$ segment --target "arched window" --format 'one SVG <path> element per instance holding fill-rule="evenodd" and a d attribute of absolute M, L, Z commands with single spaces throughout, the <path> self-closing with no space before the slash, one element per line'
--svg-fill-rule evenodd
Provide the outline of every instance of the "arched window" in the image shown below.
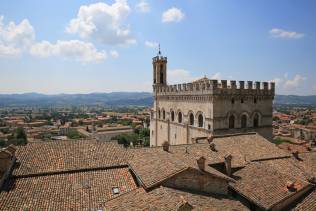
<path fill-rule="evenodd" d="M 254 115 L 253 122 L 253 127 L 256 128 L 259 126 L 259 116 L 257 113 Z"/>
<path fill-rule="evenodd" d="M 182 123 L 182 113 L 180 111 L 178 114 L 178 123 Z"/>
<path fill-rule="evenodd" d="M 174 111 L 171 111 L 171 121 L 174 121 L 175 118 Z"/>
<path fill-rule="evenodd" d="M 247 126 L 247 116 L 246 115 L 242 115 L 241 120 L 241 128 L 246 128 Z"/>
<path fill-rule="evenodd" d="M 235 102 L 234 98 L 231 99 L 231 104 L 234 104 Z"/>
<path fill-rule="evenodd" d="M 165 110 L 163 110 L 162 113 L 163 118 L 165 121 Z"/>
<path fill-rule="evenodd" d="M 203 127 L 204 123 L 203 116 L 202 114 L 199 114 L 198 119 L 198 125 L 199 127 Z"/>
<path fill-rule="evenodd" d="M 161 112 L 162 111 L 158 110 L 158 117 L 160 120 L 161 116 Z"/>
<path fill-rule="evenodd" d="M 189 123 L 192 127 L 194 124 L 194 117 L 193 113 L 190 113 L 189 118 Z"/>
<path fill-rule="evenodd" d="M 164 78 L 163 80 L 164 75 L 163 77 L 163 72 L 160 72 L 160 83 L 163 84 Z"/>
<path fill-rule="evenodd" d="M 254 104 L 258 103 L 257 102 L 257 98 L 254 98 Z"/>
<path fill-rule="evenodd" d="M 229 118 L 229 127 L 230 129 L 235 127 L 235 119 L 234 115 L 231 115 Z"/>

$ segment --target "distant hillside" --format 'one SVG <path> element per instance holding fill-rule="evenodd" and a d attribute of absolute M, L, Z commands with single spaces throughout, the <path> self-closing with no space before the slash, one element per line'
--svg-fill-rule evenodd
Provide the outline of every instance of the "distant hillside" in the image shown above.
<path fill-rule="evenodd" d="M 291 95 L 276 95 L 275 97 L 274 104 L 280 104 L 297 105 L 316 105 L 316 95 L 305 96 Z"/>
<path fill-rule="evenodd" d="M 92 105 L 115 106 L 152 106 L 152 94 L 148 92 L 113 92 L 111 93 L 101 93 L 79 94 L 68 94 L 48 95 L 35 93 L 15 94 L 0 94 L 0 107 L 9 106 L 53 106 L 60 105 L 58 106 L 69 105 Z"/>
<path fill-rule="evenodd" d="M 0 107 L 9 106 L 53 106 L 60 105 L 58 106 L 69 105 L 89 105 L 118 106 L 151 106 L 153 103 L 152 93 L 146 92 L 114 92 L 110 93 L 101 93 L 79 94 L 68 94 L 48 95 L 35 93 L 15 94 L 0 94 Z M 316 95 L 310 96 L 284 95 L 277 95 L 274 100 L 274 104 L 302 105 L 316 105 Z"/>

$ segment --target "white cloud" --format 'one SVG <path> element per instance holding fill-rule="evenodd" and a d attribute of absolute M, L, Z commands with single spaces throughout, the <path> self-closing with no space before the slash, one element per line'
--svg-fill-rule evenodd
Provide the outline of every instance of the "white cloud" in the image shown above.
<path fill-rule="evenodd" d="M 293 79 L 286 80 L 284 83 L 284 88 L 287 89 L 298 87 L 300 84 L 301 83 L 305 80 L 306 80 L 306 77 L 302 77 L 300 74 L 296 74 Z"/>
<path fill-rule="evenodd" d="M 304 37 L 304 34 L 302 33 L 297 32 L 293 31 L 287 31 L 282 29 L 276 28 L 274 28 L 269 31 L 269 32 L 272 37 L 279 38 L 296 39 L 298 39 Z"/>
<path fill-rule="evenodd" d="M 66 28 L 66 32 L 74 34 L 79 34 L 80 37 L 85 38 L 90 38 L 95 39 L 100 42 L 104 44 L 111 45 L 124 45 L 133 44 L 137 42 L 131 35 L 129 27 L 123 25 L 123 21 L 127 18 L 130 12 L 130 8 L 126 0 L 115 0 L 115 2 L 111 5 L 101 2 L 93 4 L 81 6 L 78 12 L 77 17 L 71 20 Z"/>
<path fill-rule="evenodd" d="M 211 79 L 216 80 L 220 80 L 221 75 L 220 72 L 218 72 L 214 74 L 211 76 Z"/>
<path fill-rule="evenodd" d="M 175 7 L 173 7 L 167 10 L 168 11 L 163 12 L 162 17 L 162 22 L 180 22 L 184 17 L 185 16 L 183 12 L 179 9 Z"/>
<path fill-rule="evenodd" d="M 22 51 L 18 48 L 15 48 L 11 46 L 8 46 L 0 44 L 0 56 L 15 56 L 20 54 L 21 52 Z"/>
<path fill-rule="evenodd" d="M 150 12 L 151 9 L 149 3 L 145 0 L 140 0 L 138 4 L 136 5 L 136 9 L 141 12 L 143 13 L 147 13 Z"/>
<path fill-rule="evenodd" d="M 189 71 L 182 69 L 176 69 L 168 71 L 168 83 L 173 84 L 178 84 L 182 83 L 191 82 L 197 79 L 197 77 L 192 76 L 192 75 Z"/>
<path fill-rule="evenodd" d="M 149 41 L 145 41 L 145 46 L 151 48 L 157 48 L 159 44 L 156 42 Z"/>
<path fill-rule="evenodd" d="M 30 46 L 34 42 L 35 38 L 35 34 L 34 30 L 32 26 L 27 19 L 22 20 L 19 24 L 15 24 L 15 23 L 11 21 L 6 26 L 3 22 L 4 17 L 0 15 L 0 56 L 14 56 L 20 54 L 22 50 Z"/>
<path fill-rule="evenodd" d="M 279 89 L 281 91 L 293 91 L 297 88 L 301 86 L 306 79 L 306 77 L 304 77 L 299 74 L 293 75 L 295 76 L 291 79 L 288 78 L 288 74 L 287 73 L 282 77 L 277 77 L 270 81 L 275 82 L 277 89 Z"/>
<path fill-rule="evenodd" d="M 58 56 L 59 56 L 66 59 L 78 61 L 85 63 L 90 62 L 94 62 L 101 61 L 106 59 L 106 53 L 103 51 L 98 51 L 92 43 L 89 43 L 77 40 L 71 40 L 67 41 L 59 40 L 54 44 L 53 44 L 47 41 L 43 41 L 35 44 L 31 47 L 30 52 L 32 55 L 41 57 Z"/>
<path fill-rule="evenodd" d="M 119 57 L 119 53 L 115 50 L 111 50 L 110 53 L 111 57 L 115 59 Z"/>

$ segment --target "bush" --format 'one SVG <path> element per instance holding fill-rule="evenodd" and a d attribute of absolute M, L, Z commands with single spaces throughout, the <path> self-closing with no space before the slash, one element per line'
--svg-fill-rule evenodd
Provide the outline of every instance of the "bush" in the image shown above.
<path fill-rule="evenodd" d="M 6 141 L 4 140 L 0 140 L 0 147 L 5 147 L 6 145 Z"/>
<path fill-rule="evenodd" d="M 73 139 L 79 139 L 84 137 L 78 132 L 79 131 L 74 130 L 70 130 L 67 136 L 68 138 Z"/>

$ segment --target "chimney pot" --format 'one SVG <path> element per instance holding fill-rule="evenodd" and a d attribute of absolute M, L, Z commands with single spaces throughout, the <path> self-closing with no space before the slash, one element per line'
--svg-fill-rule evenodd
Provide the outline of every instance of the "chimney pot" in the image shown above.
<path fill-rule="evenodd" d="M 209 145 L 210 149 L 215 152 L 217 152 L 215 145 L 215 143 L 211 142 Z"/>
<path fill-rule="evenodd" d="M 224 157 L 225 161 L 226 172 L 228 176 L 231 176 L 232 171 L 231 168 L 232 155 L 230 154 L 229 154 Z"/>
<path fill-rule="evenodd" d="M 205 171 L 205 163 L 206 159 L 202 156 L 198 159 L 197 160 L 198 167 L 201 171 Z"/>
<path fill-rule="evenodd" d="M 162 147 L 163 145 L 163 150 L 167 152 L 169 152 L 169 144 L 166 140 L 164 143 L 163 141 Z"/>

